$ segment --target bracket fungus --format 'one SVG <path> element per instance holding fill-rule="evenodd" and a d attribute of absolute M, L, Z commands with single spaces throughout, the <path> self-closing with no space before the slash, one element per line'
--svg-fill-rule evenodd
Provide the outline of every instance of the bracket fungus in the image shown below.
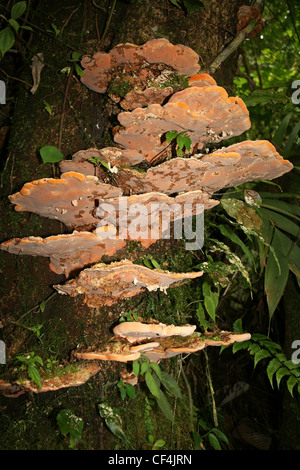
<path fill-rule="evenodd" d="M 31 380 L 18 379 L 11 383 L 0 379 L 0 392 L 7 397 L 17 397 L 27 392 L 39 393 L 59 390 L 60 389 L 83 385 L 86 382 L 100 371 L 101 366 L 95 362 L 83 363 L 77 364 L 74 371 L 71 371 L 66 367 L 64 371 L 64 366 L 59 366 L 60 373 L 50 378 L 41 377 L 41 387 Z"/>
<path fill-rule="evenodd" d="M 141 46 L 127 43 L 117 45 L 109 53 L 97 52 L 91 57 L 83 56 L 81 63 L 84 70 L 81 80 L 88 88 L 99 93 L 107 92 L 112 99 L 117 102 L 125 109 L 132 109 L 154 103 L 161 103 L 174 92 L 170 75 L 177 74 L 189 77 L 199 72 L 199 55 L 187 46 L 181 45 L 174 45 L 164 38 L 150 40 Z"/>
<path fill-rule="evenodd" d="M 73 272 L 81 269 L 89 265 L 99 262 L 104 255 L 109 256 L 113 256 L 117 251 L 126 245 L 126 240 L 115 237 L 109 237 L 110 229 L 115 233 L 115 227 L 100 227 L 96 230 L 91 232 L 85 231 L 75 231 L 69 234 L 63 234 L 51 236 L 46 238 L 36 237 L 25 237 L 21 239 L 16 238 L 3 242 L 0 246 L 1 249 L 13 254 L 17 254 L 48 257 L 50 258 L 50 269 L 57 274 L 63 274 L 67 277 Z"/>
<path fill-rule="evenodd" d="M 167 39 L 153 39 L 140 46 L 122 43 L 108 52 L 96 52 L 93 57 L 83 56 L 82 63 L 84 74 L 81 81 L 89 88 L 100 93 L 106 93 L 126 110 L 117 115 L 120 124 L 114 131 L 114 146 L 101 149 L 90 148 L 76 152 L 71 159 L 60 162 L 61 178 L 44 178 L 27 183 L 9 198 L 17 211 L 28 211 L 62 222 L 71 233 L 50 236 L 44 239 L 40 237 L 15 238 L 1 244 L 0 249 L 16 254 L 49 256 L 51 270 L 67 277 L 82 269 L 78 276 L 54 287 L 58 292 L 73 297 L 81 294 L 85 303 L 91 307 L 108 306 L 146 291 L 166 291 L 170 287 L 202 276 L 203 272 L 173 273 L 157 269 L 152 270 L 127 260 L 105 264 L 101 262 L 103 255 L 111 256 L 126 245 L 126 240 L 139 239 L 144 247 L 151 245 L 157 238 L 148 234 L 153 226 L 149 221 L 149 207 L 155 205 L 164 213 L 171 212 L 170 223 L 184 218 L 182 209 L 177 213 L 170 210 L 175 204 L 179 209 L 191 205 L 187 217 L 218 205 L 219 201 L 212 198 L 214 193 L 222 189 L 259 179 L 274 179 L 291 170 L 293 165 L 281 157 L 271 143 L 265 140 L 240 142 L 208 153 L 204 148 L 208 143 L 214 145 L 247 131 L 251 125 L 246 105 L 240 98 L 232 97 L 208 74 L 200 73 L 199 56 L 187 46 L 171 44 Z M 74 355 L 77 359 L 133 361 L 143 354 L 155 362 L 180 354 L 198 351 L 208 346 L 219 346 L 250 339 L 250 334 L 236 335 L 229 332 L 197 333 L 193 325 L 178 326 L 159 324 L 138 325 L 133 322 L 115 327 L 113 338 L 104 345 L 91 347 L 87 351 L 75 350 Z M 191 150 L 183 148 L 183 155 L 174 158 L 166 137 L 168 130 L 186 134 L 191 142 Z M 44 383 L 43 391 L 81 383 L 98 370 L 96 366 L 85 371 L 83 376 L 61 382 Z M 139 218 L 140 232 L 137 238 L 124 229 L 123 221 L 127 227 L 136 219 L 135 205 L 144 208 L 146 214 Z M 174 74 L 181 75 L 186 80 L 175 89 L 170 79 Z M 163 226 L 160 218 L 154 222 L 155 232 L 162 236 Z M 92 164 L 93 160 L 105 163 L 114 174 Z M 14 385 L 3 383 L 0 388 L 13 391 Z M 116 85 L 122 85 L 122 91 L 116 94 Z M 34 387 L 26 383 L 24 388 L 36 391 Z M 104 204 L 109 204 L 111 212 L 103 209 Z"/>
<path fill-rule="evenodd" d="M 114 187 L 109 184 L 103 183 L 96 177 L 74 172 L 68 172 L 62 174 L 60 178 L 44 178 L 27 183 L 22 188 L 20 192 L 16 193 L 9 197 L 10 201 L 15 205 L 15 211 L 26 211 L 33 212 L 45 217 L 58 220 L 70 228 L 93 224 L 95 220 L 91 210 L 94 206 L 94 201 L 99 198 L 107 199 L 107 198 L 120 196 L 123 192 L 118 187 Z"/>
<path fill-rule="evenodd" d="M 120 187 L 133 193 L 160 192 L 168 195 L 177 194 L 191 194 L 195 191 L 202 191 L 204 205 L 214 202 L 208 196 L 221 189 L 260 179 L 273 180 L 292 170 L 293 166 L 291 162 L 284 159 L 270 142 L 265 140 L 253 141 L 248 140 L 234 144 L 208 154 L 197 154 L 190 158 L 177 157 L 150 168 L 142 174 L 133 169 L 125 169 L 119 173 L 117 177 Z"/>
<path fill-rule="evenodd" d="M 193 147 L 202 148 L 205 142 L 213 142 L 217 143 L 227 138 L 237 136 L 249 129 L 251 125 L 247 108 L 242 100 L 236 97 L 229 97 L 224 88 L 217 86 L 193 86 L 173 94 L 164 105 L 152 104 L 144 108 L 137 108 L 130 112 L 121 112 L 117 117 L 122 127 L 114 136 L 114 141 L 127 150 L 139 149 L 146 160 L 150 161 L 167 147 L 167 141 L 162 139 L 163 135 L 169 131 L 174 130 L 178 132 L 187 132 Z"/>
<path fill-rule="evenodd" d="M 209 346 L 225 346 L 237 342 L 242 342 L 250 340 L 252 336 L 248 333 L 238 334 L 226 331 L 218 331 L 201 333 L 195 332 L 196 326 L 192 325 L 175 326 L 158 323 L 128 322 L 124 322 L 116 326 L 113 330 L 114 336 L 103 345 L 99 346 L 91 346 L 86 350 L 77 350 L 73 353 L 75 357 L 79 359 L 97 360 L 108 360 L 122 362 L 128 362 L 136 360 L 142 355 L 146 356 L 151 362 L 156 362 L 183 354 L 188 354 L 197 352 Z"/>
<path fill-rule="evenodd" d="M 73 297 L 83 293 L 84 299 L 88 306 L 96 308 L 103 305 L 111 305 L 123 299 L 134 296 L 145 290 L 152 291 L 160 290 L 164 292 L 171 286 L 186 280 L 193 279 L 202 276 L 203 272 L 181 273 L 173 273 L 156 269 L 152 270 L 144 266 L 135 264 L 127 260 L 111 263 L 107 265 L 103 263 L 99 263 L 89 268 L 82 270 L 77 278 L 68 281 L 64 284 L 54 286 L 57 291 L 62 294 L 67 294 Z"/>
<path fill-rule="evenodd" d="M 127 339 L 131 343 L 133 343 L 151 338 L 165 337 L 170 336 L 176 335 L 183 336 L 188 336 L 192 334 L 196 330 L 196 325 L 185 325 L 181 326 L 169 325 L 161 323 L 154 323 L 132 322 L 122 322 L 113 328 L 113 332 L 115 336 L 119 336 Z"/>

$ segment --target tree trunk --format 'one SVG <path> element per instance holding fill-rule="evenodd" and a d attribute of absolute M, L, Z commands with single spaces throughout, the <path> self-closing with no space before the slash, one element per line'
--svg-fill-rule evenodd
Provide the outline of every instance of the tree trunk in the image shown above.
<path fill-rule="evenodd" d="M 41 163 L 39 149 L 45 145 L 55 145 L 68 157 L 79 150 L 95 146 L 99 148 L 113 144 L 111 129 L 117 122 L 116 117 L 119 109 L 103 95 L 99 95 L 85 88 L 74 74 L 66 75 L 61 72 L 73 64 L 70 60 L 72 52 L 89 53 L 99 50 L 107 51 L 116 44 L 126 42 L 140 44 L 157 37 L 164 37 L 174 44 L 183 44 L 192 48 L 199 54 L 201 67 L 204 72 L 216 56 L 235 35 L 238 9 L 243 2 L 239 0 L 212 0 L 198 12 L 187 15 L 168 0 L 146 0 L 129 3 L 117 1 L 111 19 L 109 8 L 114 2 L 106 0 L 95 2 L 84 0 L 79 2 L 51 0 L 30 3 L 28 21 L 35 26 L 32 33 L 24 32 L 24 41 L 18 45 L 23 62 L 18 78 L 31 84 L 31 59 L 36 53 L 43 52 L 45 64 L 37 92 L 33 95 L 22 81 L 11 96 L 15 101 L 7 149 L 7 159 L 3 162 L 1 212 L 1 242 L 14 237 L 43 236 L 61 233 L 63 229 L 58 222 L 43 219 L 33 214 L 16 213 L 10 205 L 7 196 L 17 191 L 28 181 L 52 176 L 52 167 Z M 85 335 L 101 334 L 104 339 L 110 336 L 109 328 L 121 313 L 119 308 L 111 309 L 91 310 L 77 300 L 58 295 L 44 303 L 53 292 L 51 285 L 60 283 L 63 279 L 49 270 L 48 259 L 16 256 L 0 252 L 1 286 L 1 310 L 4 329 L 2 333 L 7 346 L 9 361 L 17 354 L 48 349 L 51 358 L 60 362 L 68 359 L 78 340 Z M 0 402 L 5 418 L 2 422 L 1 443 L 2 448 L 56 448 L 58 440 L 55 417 L 60 408 L 71 408 L 79 415 L 84 415 L 89 427 L 87 448 L 112 449 L 110 434 L 99 430 L 101 419 L 95 411 L 95 403 L 106 396 L 105 391 L 118 380 L 119 365 L 102 364 L 101 371 L 93 380 L 91 386 L 85 385 L 77 389 L 68 389 L 32 398 L 28 395 L 18 398 L 13 412 L 11 399 L 0 396 Z M 215 76 L 219 84 L 230 88 L 236 68 L 238 54 L 233 54 Z M 30 430 L 22 429 L 18 421 L 28 419 L 35 421 Z M 42 325 L 40 337 L 35 333 L 37 325 Z M 16 82 L 9 78 L 8 94 L 12 92 L 9 87 Z M 111 394 L 115 403 L 119 406 L 115 392 Z M 14 358 L 13 367 L 20 367 Z M 17 417 L 17 425 L 10 417 Z"/>

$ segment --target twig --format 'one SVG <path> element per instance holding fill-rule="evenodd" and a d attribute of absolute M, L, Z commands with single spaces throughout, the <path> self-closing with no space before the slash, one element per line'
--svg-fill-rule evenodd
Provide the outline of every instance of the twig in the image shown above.
<path fill-rule="evenodd" d="M 214 391 L 210 373 L 208 358 L 207 352 L 204 348 L 204 353 L 206 360 L 206 365 L 207 377 L 210 391 L 212 403 L 213 416 L 214 424 L 217 429 L 218 426 L 218 420 L 216 406 L 214 398 Z"/>
<path fill-rule="evenodd" d="M 62 109 L 59 132 L 58 143 L 58 149 L 61 150 L 62 133 L 63 129 L 64 118 L 66 109 L 67 97 L 70 85 L 71 78 L 73 74 L 74 66 L 74 64 L 72 64 L 68 77 L 65 91 Z"/>
<path fill-rule="evenodd" d="M 181 362 L 181 370 L 187 390 L 188 393 L 189 403 L 190 421 L 192 426 L 192 430 L 194 430 L 194 421 L 193 402 L 191 389 L 183 367 Z"/>
<path fill-rule="evenodd" d="M 247 26 L 238 32 L 233 40 L 229 44 L 214 60 L 209 67 L 208 70 L 211 74 L 215 73 L 227 59 L 240 45 L 253 30 L 256 24 L 256 19 L 251 19 Z"/>
<path fill-rule="evenodd" d="M 26 85 L 31 88 L 32 86 L 32 84 L 30 84 L 27 82 L 23 80 L 13 76 L 8 75 L 3 69 L 0 69 L 1 72 L 4 73 L 7 78 L 10 79 L 16 80 Z"/>
<path fill-rule="evenodd" d="M 111 10 L 109 14 L 108 20 L 107 20 L 104 31 L 101 37 L 101 42 L 105 37 L 106 35 L 110 25 L 112 18 L 113 14 L 116 4 L 116 0 L 114 0 L 112 5 Z"/>
<path fill-rule="evenodd" d="M 61 29 L 60 33 L 61 33 L 62 35 L 63 31 L 68 24 L 75 12 L 76 13 L 80 7 L 80 4 L 78 7 L 74 9 L 64 23 Z"/>

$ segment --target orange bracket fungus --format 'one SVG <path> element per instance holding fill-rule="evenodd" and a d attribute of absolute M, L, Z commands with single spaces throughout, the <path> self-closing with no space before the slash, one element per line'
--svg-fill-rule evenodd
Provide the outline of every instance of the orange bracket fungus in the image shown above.
<path fill-rule="evenodd" d="M 11 253 L 50 257 L 50 269 L 69 278 L 80 270 L 78 276 L 54 287 L 60 293 L 74 297 L 81 294 L 85 303 L 93 308 L 109 305 L 147 291 L 163 291 L 182 282 L 201 277 L 202 272 L 174 273 L 157 269 L 150 269 L 127 260 L 105 264 L 101 262 L 104 255 L 111 256 L 125 247 L 127 240 L 140 240 L 143 247 L 148 247 L 170 227 L 163 225 L 160 218 L 150 223 L 148 214 L 154 206 L 169 216 L 169 223 L 175 223 L 187 216 L 196 215 L 215 206 L 220 202 L 212 196 L 222 189 L 261 179 L 272 180 L 291 170 L 294 165 L 282 158 L 271 143 L 265 140 L 240 142 L 218 149 L 220 142 L 240 135 L 251 127 L 248 109 L 239 97 L 229 97 L 224 88 L 218 86 L 214 78 L 205 73 L 200 73 L 199 56 L 191 49 L 183 45 L 174 45 L 165 39 L 153 39 L 142 45 L 120 44 L 108 52 L 96 52 L 92 57 L 84 56 L 81 63 L 84 70 L 81 82 L 92 90 L 109 95 L 124 110 L 118 114 L 119 125 L 114 131 L 114 147 L 80 149 L 70 160 L 63 160 L 59 166 L 61 174 L 59 178 L 44 178 L 27 183 L 9 198 L 17 211 L 27 211 L 62 222 L 70 233 L 43 238 L 34 236 L 21 239 L 15 238 L 2 243 L 0 249 Z M 73 351 L 76 359 L 132 361 L 144 355 L 154 362 L 180 354 L 198 351 L 208 346 L 218 346 L 249 339 L 250 334 L 236 335 L 229 332 L 197 333 L 193 325 L 180 326 L 131 322 L 116 326 L 114 330 L 115 336 L 103 346 Z M 97 366 L 81 370 L 83 374 L 51 382 L 43 382 L 42 390 L 50 390 L 82 383 L 99 370 Z M 184 134 L 190 139 L 191 149 L 183 147 L 181 156 L 175 156 L 177 148 L 172 148 L 166 137 L 169 130 Z M 19 384 L 0 383 L 0 390 L 7 394 L 20 393 Z M 140 231 L 137 236 L 128 230 L 138 217 Z M 26 382 L 24 390 L 37 391 L 37 387 Z M 139 218 L 134 210 L 136 206 L 145 210 Z M 188 215 L 181 210 L 190 205 Z M 244 21 L 243 14 L 240 18 L 240 28 Z M 256 12 L 250 11 L 250 16 L 256 17 Z M 209 143 L 215 150 L 205 148 Z M 179 209 L 172 212 L 174 206 Z"/>
<path fill-rule="evenodd" d="M 67 294 L 74 297 L 80 294 L 84 295 L 84 301 L 88 306 L 96 308 L 105 305 L 111 305 L 123 299 L 134 296 L 143 291 L 153 291 L 160 290 L 165 292 L 170 286 L 189 279 L 193 279 L 202 276 L 203 272 L 185 273 L 172 273 L 156 269 L 152 270 L 144 266 L 135 264 L 127 260 L 119 261 L 107 265 L 103 263 L 99 263 L 92 266 L 81 271 L 76 279 L 69 280 L 63 285 L 58 285 L 54 286 L 57 291 L 62 294 Z"/>
<path fill-rule="evenodd" d="M 209 85 L 211 86 L 193 86 L 173 94 L 164 105 L 152 104 L 144 108 L 137 108 L 130 112 L 121 112 L 118 117 L 121 127 L 114 137 L 114 141 L 127 150 L 139 149 L 146 160 L 150 161 L 167 147 L 168 143 L 162 137 L 169 131 L 174 130 L 178 132 L 185 131 L 191 140 L 192 147 L 202 148 L 205 142 L 217 143 L 222 140 L 237 136 L 249 129 L 251 125 L 248 111 L 243 101 L 239 98 L 229 96 L 223 87 Z"/>
<path fill-rule="evenodd" d="M 109 237 L 109 229 L 115 231 L 115 227 L 100 227 L 96 230 L 91 232 L 85 231 L 75 231 L 69 234 L 64 234 L 56 235 L 45 238 L 31 236 L 20 239 L 17 238 L 4 242 L 0 245 L 1 249 L 13 254 L 17 254 L 50 257 L 50 269 L 58 274 L 64 274 L 67 278 L 70 273 L 81 269 L 88 265 L 99 262 L 104 255 L 111 256 L 126 245 L 126 240 L 115 237 Z"/>
<path fill-rule="evenodd" d="M 154 103 L 161 103 L 175 91 L 172 85 L 172 77 L 177 74 L 189 77 L 198 73 L 200 68 L 198 54 L 187 46 L 171 44 L 167 39 L 162 38 L 150 40 L 141 46 L 131 44 L 120 44 L 113 48 L 109 53 L 97 52 L 92 57 L 84 56 L 81 62 L 84 72 L 81 80 L 88 88 L 99 93 L 107 92 L 112 99 L 117 102 L 125 109 L 132 109 Z"/>

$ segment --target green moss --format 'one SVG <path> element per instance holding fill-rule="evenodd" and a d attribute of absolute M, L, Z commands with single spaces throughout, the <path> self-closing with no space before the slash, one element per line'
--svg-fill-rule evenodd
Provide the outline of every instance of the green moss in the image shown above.
<path fill-rule="evenodd" d="M 133 86 L 130 82 L 130 81 L 121 77 L 117 77 L 112 80 L 111 81 L 108 88 L 108 94 L 113 95 L 120 96 L 118 97 L 124 98 L 128 92 L 132 90 Z"/>
<path fill-rule="evenodd" d="M 165 77 L 167 78 L 163 81 L 158 83 L 154 80 L 151 84 L 151 86 L 164 89 L 162 88 L 172 87 L 173 91 L 177 92 L 184 89 L 189 87 L 189 77 L 182 75 L 179 74 L 175 72 L 172 72 Z"/>

